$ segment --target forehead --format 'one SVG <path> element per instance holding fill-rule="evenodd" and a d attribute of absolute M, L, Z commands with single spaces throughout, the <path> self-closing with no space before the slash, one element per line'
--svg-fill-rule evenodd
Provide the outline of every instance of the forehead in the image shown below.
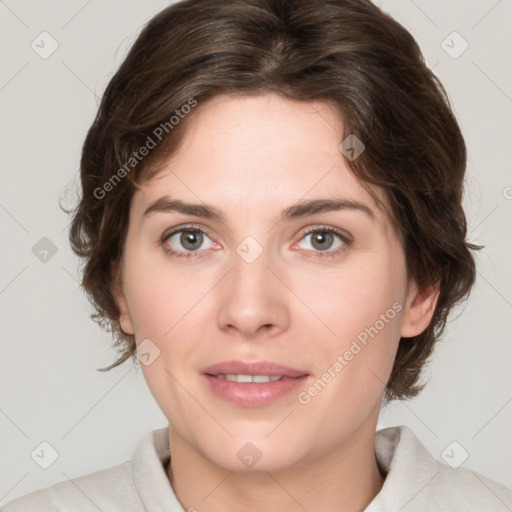
<path fill-rule="evenodd" d="M 158 172 L 135 193 L 134 202 L 140 211 L 165 193 L 193 203 L 204 202 L 214 204 L 223 209 L 236 211 L 239 216 L 249 215 L 254 207 L 273 214 L 302 199 L 335 198 L 364 202 L 376 210 L 380 208 L 349 167 L 339 148 L 343 135 L 343 123 L 334 108 L 324 102 L 301 102 L 285 99 L 273 93 L 263 95 L 253 96 L 221 95 L 197 106 L 187 123 L 185 136 L 179 148 L 168 160 L 161 163 Z M 384 192 L 374 189 L 377 196 L 385 202 Z"/>

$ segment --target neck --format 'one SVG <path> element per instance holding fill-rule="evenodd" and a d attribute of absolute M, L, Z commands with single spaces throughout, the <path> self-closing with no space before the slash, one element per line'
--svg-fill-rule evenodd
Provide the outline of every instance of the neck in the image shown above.
<path fill-rule="evenodd" d="M 204 457 L 174 431 L 170 429 L 171 460 L 167 470 L 168 477 L 175 493 L 185 510 L 199 510 L 207 512 L 229 512 L 241 510 L 252 512 L 264 510 L 279 510 L 283 512 L 325 511 L 362 512 L 379 492 L 385 477 L 380 471 L 374 454 L 375 425 L 369 425 L 373 428 L 360 428 L 341 446 L 309 462 L 277 472 L 237 473 L 223 470 Z"/>

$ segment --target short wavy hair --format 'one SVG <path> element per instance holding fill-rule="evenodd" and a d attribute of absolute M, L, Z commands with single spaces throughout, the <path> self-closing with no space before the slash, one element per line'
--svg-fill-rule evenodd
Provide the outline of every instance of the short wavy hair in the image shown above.
<path fill-rule="evenodd" d="M 69 235 L 71 246 L 83 263 L 82 286 L 96 311 L 90 316 L 111 333 L 120 359 L 99 371 L 108 371 L 131 357 L 136 362 L 135 336 L 124 333 L 119 322 L 119 309 L 111 292 L 123 251 L 128 225 L 130 201 L 137 187 L 158 172 L 158 166 L 177 149 L 184 136 L 194 102 L 203 103 L 219 94 L 256 95 L 273 92 L 289 99 L 301 101 L 324 101 L 333 107 L 343 121 L 344 138 L 353 133 L 365 144 L 365 150 L 357 159 L 346 159 L 349 167 L 369 192 L 372 184 L 382 187 L 387 197 L 392 221 L 406 255 L 407 273 L 422 287 L 438 283 L 440 292 L 430 325 L 419 336 L 401 339 L 385 394 L 386 400 L 412 398 L 425 386 L 420 383 L 421 371 L 444 330 L 450 310 L 468 296 L 475 280 L 476 268 L 472 251 L 483 247 L 466 242 L 467 227 L 462 201 L 466 159 L 466 146 L 443 85 L 426 64 L 416 41 L 404 27 L 368 0 L 182 0 L 162 10 L 146 24 L 104 92 L 99 109 L 84 141 L 80 166 L 82 195 L 73 215 Z M 148 151 L 141 151 L 151 138 L 156 147 Z"/>

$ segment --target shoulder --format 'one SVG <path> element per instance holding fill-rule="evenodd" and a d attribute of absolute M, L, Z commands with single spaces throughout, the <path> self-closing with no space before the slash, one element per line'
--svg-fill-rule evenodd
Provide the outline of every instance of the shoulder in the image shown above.
<path fill-rule="evenodd" d="M 130 460 L 118 465 L 79 477 L 59 482 L 49 487 L 32 492 L 10 502 L 1 508 L 1 512 L 61 512 L 78 511 L 91 512 L 119 510 L 126 512 L 146 512 L 146 510 L 182 510 L 173 492 L 163 468 L 170 455 L 167 426 L 149 432 L 138 442 Z"/>
<path fill-rule="evenodd" d="M 140 503 L 131 475 L 131 465 L 129 461 L 119 465 L 76 478 L 60 482 L 46 488 L 34 491 L 10 502 L 1 508 L 2 512 L 62 512 L 71 510 L 90 511 L 123 509 L 121 510 L 143 512 L 144 509 Z"/>
<path fill-rule="evenodd" d="M 471 512 L 483 511 L 508 512 L 512 511 L 512 490 L 485 477 L 476 472 L 462 466 L 454 468 L 432 457 L 411 430 L 405 426 L 386 428 L 377 433 L 375 449 L 379 463 L 388 474 L 381 491 L 368 509 L 369 512 L 384 510 L 401 510 L 402 512 L 433 511 L 443 510 Z"/>
<path fill-rule="evenodd" d="M 464 468 L 451 469 L 439 463 L 439 472 L 433 476 L 432 497 L 437 503 L 447 505 L 453 510 L 476 511 L 497 511 L 510 512 L 512 508 L 512 490 L 472 470 Z"/>

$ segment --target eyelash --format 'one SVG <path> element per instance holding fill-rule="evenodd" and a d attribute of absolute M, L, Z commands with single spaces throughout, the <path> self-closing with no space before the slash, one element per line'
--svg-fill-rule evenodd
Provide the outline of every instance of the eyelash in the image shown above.
<path fill-rule="evenodd" d="M 338 236 L 344 244 L 335 250 L 316 251 L 306 250 L 309 252 L 315 257 L 328 258 L 337 256 L 344 251 L 351 245 L 352 241 L 346 234 L 335 228 L 328 226 L 318 226 L 303 233 L 300 239 L 301 240 L 308 235 L 318 232 L 327 233 L 331 233 Z M 185 225 L 175 229 L 170 232 L 163 235 L 161 239 L 161 243 L 164 247 L 164 251 L 172 257 L 185 258 L 196 257 L 194 258 L 204 257 L 200 253 L 205 251 L 188 251 L 180 252 L 170 249 L 166 243 L 172 236 L 178 233 L 186 231 L 190 231 L 203 234 L 211 238 L 204 230 L 194 225 Z"/>

